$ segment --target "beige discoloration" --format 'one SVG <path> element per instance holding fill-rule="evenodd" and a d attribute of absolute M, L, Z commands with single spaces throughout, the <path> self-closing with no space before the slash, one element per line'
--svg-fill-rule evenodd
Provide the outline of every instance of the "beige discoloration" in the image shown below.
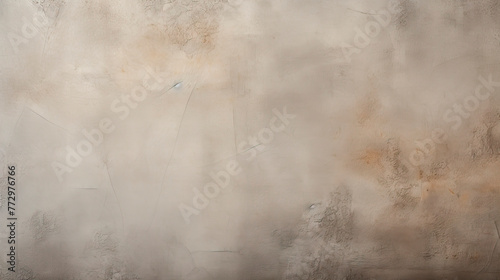
<path fill-rule="evenodd" d="M 0 163 L 18 166 L 19 271 L 11 275 L 4 260 L 0 264 L 0 279 L 285 279 L 497 279 L 499 274 L 500 178 L 500 104 L 499 20 L 500 6 L 496 0 L 478 1 L 445 0 L 431 1 L 397 0 L 394 7 L 383 1 L 120 0 L 98 1 L 24 1 L 4 1 L 1 10 L 1 105 Z M 52 167 L 53 161 L 65 163 L 68 147 L 75 149 L 84 138 L 82 130 L 96 129 L 103 118 L 110 118 L 115 128 L 60 182 Z M 162 85 L 148 91 L 144 100 L 134 103 L 125 117 L 111 108 L 114 101 L 120 103 L 153 74 Z M 23 36 L 23 17 L 29 21 L 38 10 L 50 20 L 15 50 L 8 40 L 9 32 Z M 232 159 L 241 169 L 220 192 L 211 196 L 204 207 L 199 195 L 222 179 Z M 371 37 L 360 38 L 385 11 L 390 14 L 389 22 Z M 476 88 L 491 75 L 494 84 L 480 89 L 491 96 L 472 105 Z M 196 208 L 187 225 L 178 207 L 182 204 Z M 276 115 L 285 109 L 294 116 L 281 128 L 282 116 Z M 5 191 L 1 192 L 0 219 L 5 222 Z M 445 133 L 446 140 L 434 141 L 436 129 Z M 424 158 L 415 165 L 411 157 L 416 150 Z M 6 246 L 5 227 L 0 233 L 0 246 Z M 475 108 L 459 114 L 455 106 Z M 345 46 L 359 46 L 351 52 Z"/>

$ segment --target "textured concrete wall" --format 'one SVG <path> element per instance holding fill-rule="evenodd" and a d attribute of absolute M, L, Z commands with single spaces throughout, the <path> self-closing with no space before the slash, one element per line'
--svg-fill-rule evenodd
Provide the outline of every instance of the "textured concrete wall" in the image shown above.
<path fill-rule="evenodd" d="M 490 0 L 391 0 L 306 0 L 101 0 L 2 0 L 0 7 L 0 115 L 0 161 L 2 169 L 0 219 L 0 279 L 9 279 L 211 279 L 286 280 L 313 279 L 500 279 L 500 1 Z"/>

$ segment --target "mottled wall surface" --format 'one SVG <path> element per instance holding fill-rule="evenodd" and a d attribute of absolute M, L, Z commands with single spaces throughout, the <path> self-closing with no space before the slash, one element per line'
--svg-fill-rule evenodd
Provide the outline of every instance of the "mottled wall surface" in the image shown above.
<path fill-rule="evenodd" d="M 246 279 L 250 280 L 347 279 L 500 279 L 500 1 L 492 0 L 375 0 L 266 0 L 72 0 L 2 0 L 0 7 L 0 107 L 0 161 L 2 169 L 0 219 L 0 279 L 178 279 L 193 280 Z"/>

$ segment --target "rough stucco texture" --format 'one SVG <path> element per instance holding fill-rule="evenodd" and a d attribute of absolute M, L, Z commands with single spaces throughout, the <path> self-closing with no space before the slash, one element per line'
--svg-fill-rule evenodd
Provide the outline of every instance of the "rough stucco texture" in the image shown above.
<path fill-rule="evenodd" d="M 0 219 L 0 279 L 170 279 L 202 280 L 451 279 L 500 279 L 500 1 L 492 0 L 373 0 L 253 0 L 31 0 L 2 0 L 0 6 L 0 161 L 2 169 Z M 12 232 L 9 228 L 8 167 L 15 167 L 15 264 L 9 263 Z"/>

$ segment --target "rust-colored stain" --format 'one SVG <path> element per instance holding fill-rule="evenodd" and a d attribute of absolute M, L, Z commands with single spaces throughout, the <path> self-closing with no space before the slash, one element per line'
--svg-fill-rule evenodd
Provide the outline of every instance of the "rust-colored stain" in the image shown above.
<path fill-rule="evenodd" d="M 183 0 L 35 0 L 31 1 L 2 1 L 1 16 L 3 41 L 0 68 L 0 120 L 0 160 L 6 165 L 15 165 L 18 191 L 15 253 L 17 273 L 7 271 L 8 263 L 0 264 L 0 279 L 231 279 L 359 279 L 497 279 L 500 270 L 498 233 L 500 222 L 500 1 L 445 0 L 435 1 L 397 0 L 319 1 Z M 50 21 L 42 27 L 32 20 L 40 21 L 44 14 Z M 5 225 L 0 228 L 0 237 L 10 236 Z M 7 206 L 3 191 L 0 213 Z M 68 167 L 57 170 L 55 163 Z"/>
<path fill-rule="evenodd" d="M 362 154 L 358 159 L 365 163 L 367 165 L 378 165 L 380 164 L 380 160 L 382 155 L 380 151 L 372 149 L 368 149 L 363 153 Z"/>

